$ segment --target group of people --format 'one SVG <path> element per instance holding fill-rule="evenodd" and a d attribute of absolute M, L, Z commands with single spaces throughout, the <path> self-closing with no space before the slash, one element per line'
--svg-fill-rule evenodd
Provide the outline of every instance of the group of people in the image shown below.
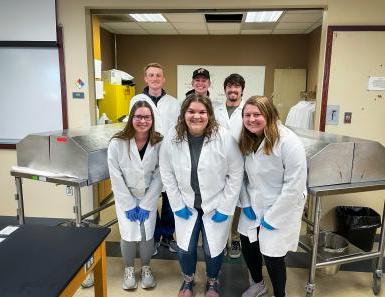
<path fill-rule="evenodd" d="M 121 238 L 121 250 L 125 265 L 122 288 L 127 290 L 137 288 L 134 261 L 138 246 L 141 260 L 141 288 L 152 288 L 157 285 L 150 267 L 150 259 L 161 243 L 177 253 L 183 278 L 178 297 L 193 297 L 194 277 L 196 271 L 198 239 L 201 233 L 207 276 L 205 297 L 217 297 L 220 293 L 219 276 L 230 232 L 234 246 L 241 250 L 249 271 L 250 287 L 241 295 L 245 297 L 257 297 L 266 294 L 267 290 L 262 275 L 262 258 L 265 263 L 273 288 L 275 297 L 285 297 L 286 274 L 285 255 L 297 248 L 303 208 L 306 200 L 306 160 L 305 151 L 299 138 L 290 130 L 280 123 L 278 113 L 271 100 L 262 96 L 254 96 L 245 101 L 242 97 L 246 82 L 240 74 L 231 74 L 224 81 L 226 101 L 220 104 L 213 104 L 208 91 L 210 84 L 210 73 L 202 67 L 193 71 L 192 82 L 193 89 L 180 101 L 167 94 L 163 88 L 165 82 L 164 69 L 159 63 L 151 63 L 144 68 L 144 79 L 147 85 L 142 94 L 132 97 L 129 118 L 124 129 L 112 137 L 108 150 L 108 162 Z M 162 208 L 159 215 L 157 211 L 158 199 L 162 196 Z M 176 243 L 173 236 L 175 230 Z"/>

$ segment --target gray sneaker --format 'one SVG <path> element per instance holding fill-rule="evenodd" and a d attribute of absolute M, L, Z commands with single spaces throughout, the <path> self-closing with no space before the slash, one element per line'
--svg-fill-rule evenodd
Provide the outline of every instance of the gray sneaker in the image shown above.
<path fill-rule="evenodd" d="M 239 258 L 241 255 L 241 248 L 240 241 L 232 241 L 231 244 L 231 246 L 229 250 L 229 254 L 230 258 Z"/>
<path fill-rule="evenodd" d="M 130 266 L 131 267 L 125 267 L 123 280 L 122 287 L 125 290 L 137 289 L 137 282 L 135 276 L 135 271 L 134 267 Z"/>
<path fill-rule="evenodd" d="M 154 246 L 154 250 L 152 256 L 154 256 L 158 254 L 159 252 L 160 242 L 156 241 L 155 240 Z"/>
<path fill-rule="evenodd" d="M 257 283 L 256 283 L 253 281 L 250 286 L 242 295 L 242 297 L 258 297 L 262 296 L 267 293 L 267 289 L 263 280 L 261 282 Z"/>
<path fill-rule="evenodd" d="M 92 272 L 90 272 L 85 279 L 81 284 L 82 287 L 85 288 L 89 288 L 93 286 L 94 284 L 94 273 Z"/>
<path fill-rule="evenodd" d="M 156 286 L 156 282 L 151 270 L 150 266 L 142 266 L 141 273 L 141 287 L 144 289 L 152 288 Z"/>

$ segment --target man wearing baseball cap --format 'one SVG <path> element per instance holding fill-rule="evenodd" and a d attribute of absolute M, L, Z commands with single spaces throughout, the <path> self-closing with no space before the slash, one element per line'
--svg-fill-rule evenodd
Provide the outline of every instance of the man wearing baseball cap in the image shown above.
<path fill-rule="evenodd" d="M 209 93 L 208 88 L 209 88 L 211 84 L 210 79 L 210 75 L 208 70 L 204 68 L 199 68 L 195 70 L 194 71 L 192 77 L 192 85 L 193 89 L 187 92 L 186 95 L 187 96 L 190 94 L 195 93 L 199 95 L 208 96 L 209 98 Z"/>

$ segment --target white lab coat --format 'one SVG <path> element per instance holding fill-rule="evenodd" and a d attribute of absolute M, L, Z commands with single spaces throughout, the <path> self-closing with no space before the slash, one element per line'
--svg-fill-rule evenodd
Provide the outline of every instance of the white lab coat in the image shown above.
<path fill-rule="evenodd" d="M 205 139 L 199 159 L 197 171 L 202 201 L 203 221 L 211 257 L 217 257 L 225 248 L 231 220 L 219 223 L 214 222 L 211 218 L 216 210 L 229 216 L 233 215 L 239 196 L 243 175 L 243 159 L 236 142 L 225 129 L 220 128 L 218 134 L 209 140 Z M 198 213 L 194 207 L 195 194 L 191 186 L 191 162 L 189 146 L 187 141 L 175 142 L 175 130 L 163 141 L 160 152 L 160 169 L 162 180 L 168 194 L 171 207 L 174 212 L 187 206 L 193 214 L 188 220 L 175 216 L 176 239 L 179 247 L 187 251 Z"/>
<path fill-rule="evenodd" d="M 249 237 L 250 243 L 259 240 L 260 248 L 262 254 L 272 257 L 280 257 L 285 255 L 289 251 L 296 251 L 298 244 L 302 213 L 306 199 L 306 181 L 307 175 L 306 154 L 301 140 L 290 130 L 279 123 L 280 140 L 274 145 L 272 154 L 266 156 L 263 151 L 264 140 L 256 152 L 247 156 L 245 160 L 245 169 L 248 181 L 246 184 L 246 191 L 242 191 L 240 200 L 242 207 L 251 206 L 257 216 L 257 220 L 252 221 L 247 218 L 243 212 L 241 214 L 238 229 L 239 233 Z M 258 239 L 257 232 L 257 228 L 260 224 L 260 219 L 263 217 L 268 224 L 277 229 L 270 231 L 262 227 Z"/>
<path fill-rule="evenodd" d="M 144 222 L 145 236 L 147 241 L 153 238 L 156 220 L 157 202 L 161 192 L 162 186 L 159 169 L 159 156 L 160 142 L 153 146 L 149 143 L 148 144 L 142 161 L 135 141 L 133 138 L 129 141 L 115 138 L 111 140 L 108 149 L 108 164 L 113 194 L 114 192 L 116 210 L 121 236 L 125 241 L 141 241 L 142 238 L 139 221 L 132 222 L 125 216 L 125 211 L 130 210 L 139 205 L 143 209 L 150 211 L 149 218 Z"/>
<path fill-rule="evenodd" d="M 171 128 L 175 127 L 180 111 L 180 105 L 178 100 L 170 95 L 165 94 L 158 102 L 156 107 L 150 97 L 145 94 L 141 93 L 141 94 L 136 95 L 131 99 L 130 104 L 130 111 L 135 102 L 142 100 L 147 101 L 152 107 L 154 113 L 155 123 L 155 130 L 165 136 Z"/>
<path fill-rule="evenodd" d="M 214 109 L 215 117 L 219 124 L 226 129 L 230 131 L 231 134 L 238 143 L 239 139 L 242 128 L 243 123 L 242 118 L 242 110 L 244 105 L 244 101 L 242 100 L 239 105 L 233 112 L 230 118 L 229 118 L 226 106 L 226 103 L 218 103 L 214 104 Z"/>

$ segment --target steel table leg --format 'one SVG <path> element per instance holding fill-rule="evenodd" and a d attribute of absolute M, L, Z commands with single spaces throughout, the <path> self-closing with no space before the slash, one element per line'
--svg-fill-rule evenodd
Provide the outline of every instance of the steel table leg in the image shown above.
<path fill-rule="evenodd" d="M 15 177 L 16 190 L 15 199 L 16 201 L 17 199 L 17 218 L 20 225 L 24 224 L 25 222 L 24 209 L 23 198 L 22 179 L 21 177 Z"/>
<path fill-rule="evenodd" d="M 313 242 L 312 253 L 310 270 L 309 275 L 309 279 L 306 288 L 306 297 L 310 297 L 314 296 L 315 286 L 315 276 L 317 259 L 318 245 L 319 234 L 320 226 L 320 218 L 321 210 L 320 197 L 316 195 L 315 198 L 315 208 L 313 226 Z"/>
<path fill-rule="evenodd" d="M 378 258 L 377 265 L 375 272 L 373 274 L 373 283 L 372 288 L 375 295 L 379 294 L 381 290 L 381 280 L 383 276 L 382 265 L 383 267 L 383 257 L 385 246 L 385 239 L 384 241 L 385 233 L 385 200 L 384 202 L 381 232 L 380 242 L 378 251 L 379 251 L 381 256 Z"/>
<path fill-rule="evenodd" d="M 81 194 L 80 187 L 78 186 L 74 186 L 75 202 L 74 210 L 75 216 L 76 227 L 80 227 L 81 225 L 82 218 L 81 207 Z"/>

